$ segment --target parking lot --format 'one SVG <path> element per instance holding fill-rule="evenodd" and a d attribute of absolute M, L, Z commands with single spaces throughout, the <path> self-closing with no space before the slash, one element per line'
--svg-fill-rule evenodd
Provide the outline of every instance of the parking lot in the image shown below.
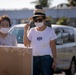
<path fill-rule="evenodd" d="M 53 74 L 56 75 L 66 75 L 65 72 L 63 72 L 59 74 Z M 76 75 L 76 73 L 74 74 Z"/>
<path fill-rule="evenodd" d="M 56 75 L 65 75 L 65 72 L 63 72 L 59 74 L 53 74 Z"/>

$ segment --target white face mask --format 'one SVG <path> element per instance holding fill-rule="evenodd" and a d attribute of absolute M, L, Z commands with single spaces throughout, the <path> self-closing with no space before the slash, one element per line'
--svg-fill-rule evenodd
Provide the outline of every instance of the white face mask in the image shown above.
<path fill-rule="evenodd" d="M 42 22 L 37 22 L 39 23 L 35 23 L 36 27 L 41 27 L 45 24 Z"/>
<path fill-rule="evenodd" d="M 0 31 L 1 33 L 6 34 L 7 34 L 10 28 L 1 28 Z"/>

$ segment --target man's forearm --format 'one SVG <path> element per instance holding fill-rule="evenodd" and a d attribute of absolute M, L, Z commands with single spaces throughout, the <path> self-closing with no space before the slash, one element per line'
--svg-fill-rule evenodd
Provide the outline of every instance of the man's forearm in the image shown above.
<path fill-rule="evenodd" d="M 28 30 L 24 31 L 23 41 L 25 46 L 29 45 L 28 44 L 27 32 L 27 31 Z"/>

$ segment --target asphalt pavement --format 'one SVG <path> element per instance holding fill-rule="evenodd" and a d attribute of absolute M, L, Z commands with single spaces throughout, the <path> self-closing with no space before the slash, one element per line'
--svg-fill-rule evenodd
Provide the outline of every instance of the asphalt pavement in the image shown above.
<path fill-rule="evenodd" d="M 56 75 L 65 75 L 65 72 L 63 72 L 59 74 L 53 74 Z M 74 74 L 76 75 L 76 73 Z"/>
<path fill-rule="evenodd" d="M 56 75 L 65 75 L 65 72 L 63 72 L 59 74 L 53 74 Z"/>

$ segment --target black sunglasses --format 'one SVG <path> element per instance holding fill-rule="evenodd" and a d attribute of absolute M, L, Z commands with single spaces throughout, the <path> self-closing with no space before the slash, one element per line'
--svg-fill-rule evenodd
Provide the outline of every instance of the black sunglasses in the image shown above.
<path fill-rule="evenodd" d="M 43 18 L 38 19 L 34 18 L 34 20 L 33 18 L 34 22 L 42 22 L 43 20 Z"/>

